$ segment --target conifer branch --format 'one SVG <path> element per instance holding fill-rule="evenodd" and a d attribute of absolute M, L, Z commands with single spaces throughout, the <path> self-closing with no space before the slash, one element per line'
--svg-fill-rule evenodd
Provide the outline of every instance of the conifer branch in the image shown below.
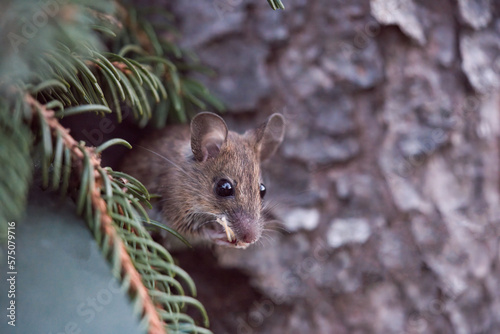
<path fill-rule="evenodd" d="M 68 152 L 69 159 L 64 159 L 72 168 L 70 175 L 77 198 L 77 212 L 83 215 L 103 252 L 104 256 L 110 261 L 114 274 L 122 283 L 130 294 L 134 305 L 140 305 L 139 313 L 150 333 L 164 333 L 182 328 L 184 332 L 210 333 L 210 331 L 197 326 L 190 317 L 182 313 L 183 305 L 192 305 L 201 312 L 205 320 L 205 326 L 209 326 L 205 309 L 197 300 L 185 295 L 181 285 L 175 277 L 180 277 L 188 286 L 192 294 L 196 294 L 195 286 L 188 274 L 174 264 L 172 258 L 164 248 L 153 241 L 141 222 L 149 222 L 149 218 L 140 203 L 148 205 L 149 195 L 143 185 L 126 174 L 101 167 L 99 152 L 113 144 L 129 144 L 121 140 L 114 139 L 96 148 L 87 147 L 77 142 L 59 122 L 54 111 L 49 109 L 27 93 L 24 98 L 26 104 L 31 110 L 41 129 L 41 155 L 45 157 L 42 162 L 42 169 L 47 171 L 52 165 L 52 172 L 42 172 L 45 186 L 49 184 L 49 174 L 52 175 L 53 188 L 67 189 L 61 181 L 62 170 L 65 166 L 61 164 L 63 152 Z"/>
<path fill-rule="evenodd" d="M 114 1 L 92 1 L 85 3 L 71 0 L 40 10 L 35 0 L 23 2 L 7 1 L 6 10 L 0 14 L 0 27 L 4 33 L 0 38 L 0 131 L 2 171 L 0 178 L 0 220 L 19 219 L 26 205 L 26 197 L 31 180 L 35 160 L 40 167 L 43 187 L 61 191 L 64 196 L 69 193 L 76 203 L 77 213 L 83 216 L 103 253 L 111 265 L 113 273 L 120 281 L 124 290 L 130 294 L 135 310 L 140 316 L 149 333 L 212 333 L 207 329 L 201 328 L 183 311 L 186 305 L 197 308 L 202 314 L 204 326 L 208 328 L 208 318 L 205 309 L 197 300 L 185 294 L 182 282 L 192 296 L 196 295 L 195 286 L 189 275 L 176 265 L 168 252 L 161 246 L 155 243 L 142 223 L 150 222 L 144 207 L 150 207 L 149 194 L 142 184 L 130 176 L 101 166 L 100 152 L 115 144 L 129 145 L 125 141 L 115 138 L 96 148 L 87 147 L 84 143 L 78 143 L 60 123 L 59 118 L 89 111 L 116 114 L 118 121 L 122 120 L 121 109 L 123 102 L 128 105 L 139 125 L 143 126 L 152 121 L 158 127 L 163 127 L 171 116 L 186 122 L 189 109 L 204 109 L 210 105 L 222 111 L 223 106 L 201 83 L 188 77 L 188 71 L 208 72 L 190 54 L 156 32 L 152 25 L 134 10 L 120 7 L 117 15 Z M 50 10 L 47 25 L 26 36 L 23 26 L 31 18 L 41 10 Z M 273 9 L 284 8 L 280 0 L 269 1 Z M 115 45 L 111 50 L 103 51 L 105 45 Z M 167 12 L 164 17 L 172 18 Z M 0 229 L 0 236 L 6 235 Z"/>
<path fill-rule="evenodd" d="M 285 9 L 285 8 L 281 0 L 268 0 L 269 5 L 270 5 L 273 10 L 281 9 Z"/>
<path fill-rule="evenodd" d="M 110 244 L 101 247 L 116 248 L 111 253 L 117 253 L 121 268 L 118 279 L 124 280 L 126 276 L 129 283 L 129 292 L 134 298 L 139 298 L 143 309 L 142 316 L 148 320 L 148 333 L 166 333 L 154 304 L 141 280 L 141 276 L 135 268 L 124 244 L 121 239 L 117 234 L 116 228 L 113 224 L 113 220 L 108 213 L 108 207 L 106 202 L 101 195 L 101 190 L 103 186 L 103 176 L 99 171 L 100 167 L 100 157 L 95 153 L 95 149 L 83 147 L 75 140 L 70 136 L 68 130 L 61 125 L 55 116 L 54 111 L 49 110 L 30 95 L 26 93 L 25 100 L 32 110 L 42 118 L 40 121 L 48 125 L 52 137 L 60 136 L 65 147 L 71 151 L 71 157 L 74 162 L 82 162 L 86 156 L 93 171 L 94 182 L 89 182 L 88 192 L 90 196 L 92 209 L 97 213 L 93 214 L 100 217 L 100 228 L 104 238 Z M 75 164 L 80 170 L 73 172 L 78 175 L 83 173 L 83 164 Z"/>

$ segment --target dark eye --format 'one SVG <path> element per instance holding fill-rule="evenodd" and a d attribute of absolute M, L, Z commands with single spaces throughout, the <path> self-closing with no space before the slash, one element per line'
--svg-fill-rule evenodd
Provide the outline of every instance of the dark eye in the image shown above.
<path fill-rule="evenodd" d="M 266 193 L 266 189 L 265 185 L 261 183 L 259 188 L 260 192 L 261 199 L 262 197 L 263 199 Z"/>
<path fill-rule="evenodd" d="M 222 179 L 217 182 L 215 189 L 216 194 L 219 196 L 224 197 L 233 196 L 234 194 L 234 190 L 233 186 L 230 181 L 226 179 Z"/>

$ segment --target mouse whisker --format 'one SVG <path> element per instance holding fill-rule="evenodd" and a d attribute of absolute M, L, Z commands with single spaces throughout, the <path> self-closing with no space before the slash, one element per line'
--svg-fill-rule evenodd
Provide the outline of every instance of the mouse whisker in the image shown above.
<path fill-rule="evenodd" d="M 273 240 L 274 242 L 275 240 L 273 236 L 269 234 L 269 232 L 273 232 L 280 233 L 277 231 L 273 231 L 265 229 L 264 228 L 262 235 L 263 236 L 267 237 Z"/>
<path fill-rule="evenodd" d="M 259 239 L 255 244 L 256 246 L 264 248 L 262 247 L 266 247 L 265 246 L 263 242 L 263 239 Z"/>
<path fill-rule="evenodd" d="M 270 247 L 271 245 L 272 247 L 272 244 L 275 240 L 269 237 L 269 235 L 264 235 L 264 233 L 261 237 L 261 238 L 263 241 L 267 241 Z"/>
<path fill-rule="evenodd" d="M 277 201 L 271 200 L 266 200 L 268 201 L 264 201 L 263 206 L 263 210 L 273 209 L 281 205 L 281 203 Z"/>
<path fill-rule="evenodd" d="M 263 232 L 274 233 L 278 233 L 276 234 L 282 235 L 282 231 L 275 230 L 271 229 L 264 229 Z"/>
<path fill-rule="evenodd" d="M 187 173 L 178 165 L 171 160 L 160 154 L 154 151 L 140 145 L 136 145 L 136 146 L 145 150 L 151 153 L 156 155 L 164 160 L 168 162 L 173 166 L 179 171 L 183 173 L 187 176 L 189 177 L 191 176 Z"/>
<path fill-rule="evenodd" d="M 287 229 L 285 224 L 279 220 L 275 219 L 266 222 L 266 226 L 268 229 L 275 230 L 280 230 L 287 233 L 291 233 L 291 231 Z"/>
<path fill-rule="evenodd" d="M 208 224 L 216 223 L 218 221 L 216 220 L 208 220 L 210 221 L 206 221 L 196 226 L 196 229 L 200 229 L 204 226 Z"/>

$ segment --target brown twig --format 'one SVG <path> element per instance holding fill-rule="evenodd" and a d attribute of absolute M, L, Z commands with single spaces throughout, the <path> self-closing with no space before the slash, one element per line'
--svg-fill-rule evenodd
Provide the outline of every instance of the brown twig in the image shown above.
<path fill-rule="evenodd" d="M 103 182 L 100 173 L 97 171 L 100 166 L 100 158 L 95 152 L 93 148 L 85 147 L 86 152 L 94 169 L 94 174 L 95 180 L 93 189 L 89 189 L 91 196 L 91 201 L 93 209 L 100 212 L 101 231 L 109 237 L 110 246 L 115 247 L 119 247 L 120 261 L 122 268 L 122 277 L 130 276 L 130 292 L 138 294 L 142 301 L 144 316 L 148 317 L 149 321 L 149 334 L 160 334 L 167 333 L 151 299 L 146 288 L 143 284 L 140 275 L 134 266 L 132 261 L 122 241 L 117 235 L 112 219 L 108 213 L 106 201 L 101 196 L 101 187 Z M 71 149 L 72 158 L 76 161 L 82 162 L 85 156 L 80 149 L 77 141 L 70 135 L 68 130 L 62 126 L 54 115 L 54 111 L 48 109 L 29 94 L 25 94 L 25 100 L 32 109 L 36 117 L 37 111 L 39 111 L 51 130 L 51 133 L 54 138 L 58 131 L 61 135 L 65 146 Z M 79 163 L 80 169 L 78 172 L 81 174 L 83 170 L 81 169 L 82 163 Z"/>

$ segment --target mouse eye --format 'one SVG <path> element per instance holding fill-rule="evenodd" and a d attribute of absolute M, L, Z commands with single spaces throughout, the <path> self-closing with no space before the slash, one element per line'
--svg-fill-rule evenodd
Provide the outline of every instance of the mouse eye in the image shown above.
<path fill-rule="evenodd" d="M 226 179 L 222 179 L 217 182 L 215 189 L 216 194 L 219 196 L 224 197 L 233 196 L 234 194 L 234 190 L 233 186 L 230 181 Z"/>
<path fill-rule="evenodd" d="M 260 192 L 261 199 L 262 197 L 263 199 L 266 193 L 266 189 L 265 185 L 261 183 L 259 188 Z"/>

